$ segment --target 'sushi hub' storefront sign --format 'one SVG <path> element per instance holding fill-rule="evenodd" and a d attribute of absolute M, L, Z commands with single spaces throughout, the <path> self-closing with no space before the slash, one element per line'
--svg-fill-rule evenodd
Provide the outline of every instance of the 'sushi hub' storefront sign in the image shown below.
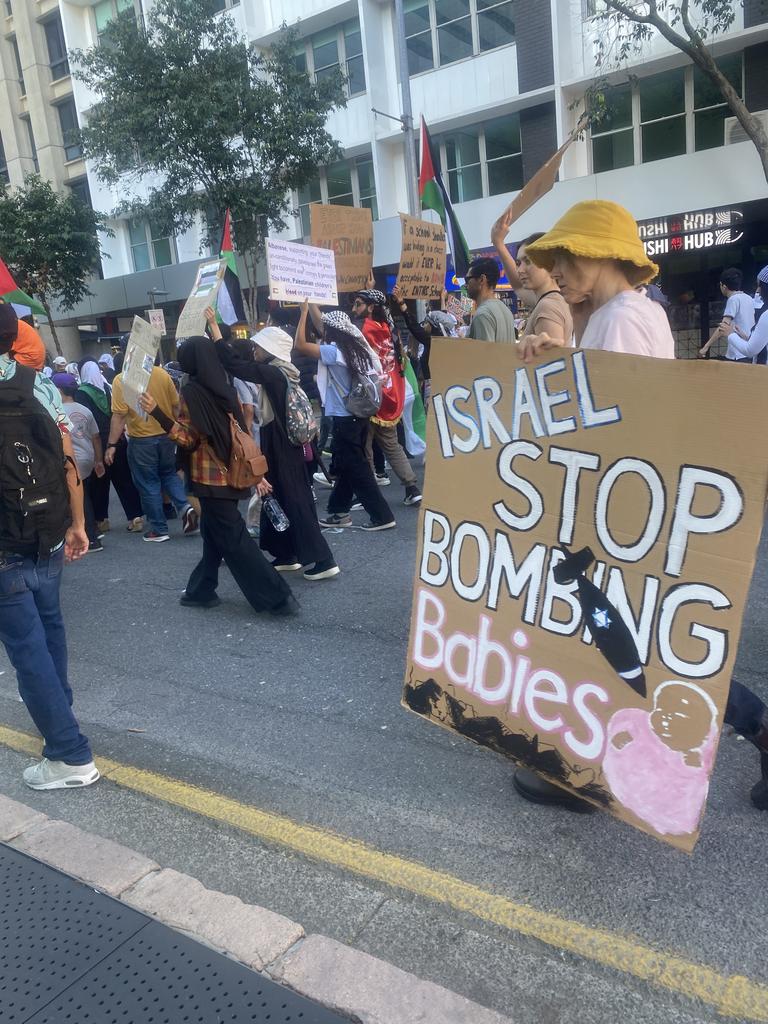
<path fill-rule="evenodd" d="M 703 250 L 735 244 L 743 237 L 743 212 L 735 208 L 720 208 L 693 212 L 638 222 L 638 228 L 647 254 L 652 258 L 668 254 Z"/>

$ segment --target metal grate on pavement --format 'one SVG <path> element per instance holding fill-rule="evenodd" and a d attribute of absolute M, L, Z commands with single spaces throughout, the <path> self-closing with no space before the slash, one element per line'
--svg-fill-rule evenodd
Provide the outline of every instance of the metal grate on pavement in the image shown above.
<path fill-rule="evenodd" d="M 335 1024 L 345 1019 L 181 934 L 15 850 L 0 843 L 0 1020 L 5 1024 L 285 1024 Z"/>

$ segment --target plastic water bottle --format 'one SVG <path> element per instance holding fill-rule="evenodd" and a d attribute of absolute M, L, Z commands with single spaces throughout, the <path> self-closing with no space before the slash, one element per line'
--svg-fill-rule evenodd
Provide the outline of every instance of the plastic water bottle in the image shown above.
<path fill-rule="evenodd" d="M 262 507 L 272 525 L 277 532 L 284 532 L 289 528 L 290 522 L 284 511 L 274 495 L 269 495 L 263 499 Z"/>

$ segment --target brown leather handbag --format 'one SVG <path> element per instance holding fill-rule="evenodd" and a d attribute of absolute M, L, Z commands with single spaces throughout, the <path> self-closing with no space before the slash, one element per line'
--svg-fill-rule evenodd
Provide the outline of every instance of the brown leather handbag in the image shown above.
<path fill-rule="evenodd" d="M 268 469 L 268 464 L 258 445 L 249 434 L 242 429 L 233 415 L 229 413 L 231 437 L 231 456 L 227 474 L 227 480 L 230 487 L 237 489 L 247 489 L 255 486 L 263 479 Z"/>

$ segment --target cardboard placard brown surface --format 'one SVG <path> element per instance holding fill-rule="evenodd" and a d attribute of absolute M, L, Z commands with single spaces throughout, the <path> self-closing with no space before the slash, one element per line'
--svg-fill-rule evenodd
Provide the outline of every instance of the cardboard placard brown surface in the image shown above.
<path fill-rule="evenodd" d="M 401 256 L 397 280 L 397 286 L 403 298 L 432 299 L 441 297 L 445 285 L 446 263 L 446 235 L 442 225 L 421 220 L 401 213 L 402 239 Z"/>
<path fill-rule="evenodd" d="M 431 360 L 433 391 L 404 701 L 414 712 L 497 751 L 630 824 L 681 849 L 691 851 L 699 834 L 763 517 L 768 465 L 761 448 L 768 427 L 767 374 L 761 367 L 655 359 L 598 351 L 561 350 L 524 365 L 513 350 L 487 343 L 434 340 Z"/>
<path fill-rule="evenodd" d="M 373 237 L 372 218 L 370 209 L 334 205 L 312 204 L 310 208 L 311 242 L 312 246 L 333 251 L 335 258 L 337 289 L 339 293 L 352 292 L 365 288 L 373 265 Z"/>

